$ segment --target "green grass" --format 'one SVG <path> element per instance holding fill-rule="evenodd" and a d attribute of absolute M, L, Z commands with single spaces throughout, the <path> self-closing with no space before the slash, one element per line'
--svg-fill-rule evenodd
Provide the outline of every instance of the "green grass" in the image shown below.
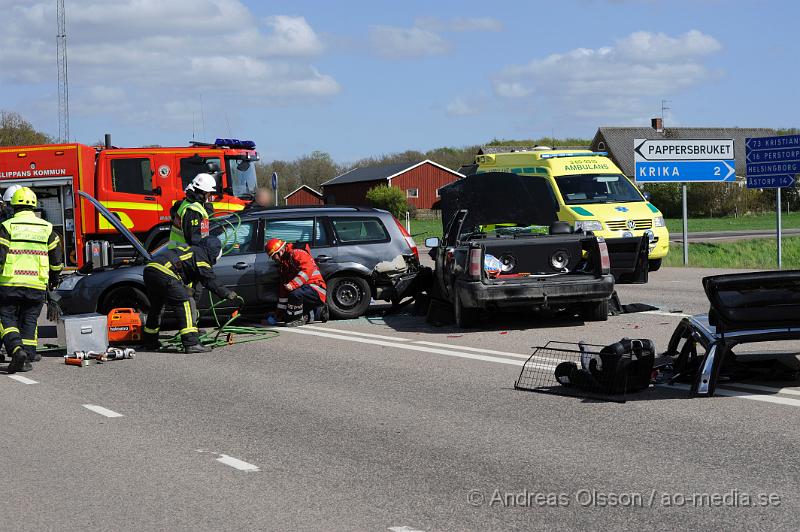
<path fill-rule="evenodd" d="M 417 243 L 421 245 L 426 238 L 435 237 L 442 238 L 442 222 L 438 218 L 433 220 L 411 220 L 411 233 Z"/>
<path fill-rule="evenodd" d="M 689 243 L 689 266 L 697 267 L 747 269 L 776 269 L 777 265 L 776 239 L 772 238 L 759 238 L 732 242 L 710 243 Z M 784 237 L 782 241 L 783 269 L 800 269 L 800 237 Z M 663 266 L 683 266 L 682 248 L 679 244 L 671 246 L 669 253 L 663 262 Z"/>
<path fill-rule="evenodd" d="M 769 214 L 752 215 L 737 217 L 704 218 L 688 219 L 688 232 L 726 231 L 743 230 L 765 230 L 776 229 L 776 216 L 774 212 Z M 800 228 L 800 213 L 787 214 L 784 212 L 782 218 L 782 228 Z M 682 232 L 682 219 L 666 219 L 667 229 L 672 233 L 677 234 Z"/>

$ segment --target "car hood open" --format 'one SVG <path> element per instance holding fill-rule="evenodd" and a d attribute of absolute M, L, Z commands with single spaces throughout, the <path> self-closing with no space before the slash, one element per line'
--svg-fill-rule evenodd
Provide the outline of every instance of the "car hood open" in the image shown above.
<path fill-rule="evenodd" d="M 460 179 L 440 189 L 443 223 L 448 223 L 458 210 L 467 210 L 468 214 L 463 227 L 504 223 L 513 223 L 521 226 L 536 225 L 548 225 L 557 219 L 557 204 L 551 188 L 544 178 L 537 176 L 525 176 L 504 172 L 488 172 L 473 175 Z"/>
<path fill-rule="evenodd" d="M 91 203 L 104 218 L 122 235 L 126 238 L 141 257 L 148 261 L 153 259 L 150 254 L 136 236 L 129 231 L 116 216 L 115 216 L 98 201 L 90 195 L 83 191 L 78 191 L 79 195 Z"/>
<path fill-rule="evenodd" d="M 722 332 L 738 330 L 759 329 L 792 328 L 800 327 L 800 270 L 791 270 L 722 275 L 706 277 L 702 280 L 703 286 L 710 303 L 709 322 Z"/>

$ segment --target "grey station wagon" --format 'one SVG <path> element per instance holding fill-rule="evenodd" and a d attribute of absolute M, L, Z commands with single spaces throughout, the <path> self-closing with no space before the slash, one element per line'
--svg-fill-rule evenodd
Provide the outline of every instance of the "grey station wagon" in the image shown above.
<path fill-rule="evenodd" d="M 308 245 L 326 280 L 328 288 L 328 302 L 332 316 L 341 319 L 354 318 L 363 314 L 372 299 L 396 302 L 410 294 L 420 269 L 418 251 L 413 239 L 390 213 L 377 209 L 357 207 L 322 207 L 270 208 L 247 210 L 239 214 L 212 219 L 212 232 L 223 241 L 224 252 L 214 269 L 220 283 L 237 292 L 245 300 L 241 310 L 246 314 L 262 313 L 276 306 L 279 280 L 276 266 L 264 251 L 265 242 L 271 238 L 279 238 L 300 246 Z M 123 227 L 118 227 L 137 251 L 134 259 L 118 260 L 87 273 L 76 273 L 65 278 L 58 287 L 62 310 L 67 314 L 94 312 L 106 313 L 115 308 L 133 308 L 146 312 L 149 306 L 142 275 L 148 254 L 135 237 Z M 204 316 L 210 310 L 210 298 L 205 288 L 200 287 L 199 309 Z M 223 311 L 232 304 L 217 307 Z"/>

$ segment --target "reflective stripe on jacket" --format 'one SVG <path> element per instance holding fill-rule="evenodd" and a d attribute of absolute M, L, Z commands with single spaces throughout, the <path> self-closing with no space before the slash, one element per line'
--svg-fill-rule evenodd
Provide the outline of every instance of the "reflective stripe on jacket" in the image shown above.
<path fill-rule="evenodd" d="M 31 211 L 21 211 L 2 223 L 8 235 L 8 240 L 1 242 L 8 250 L 0 275 L 0 286 L 30 288 L 43 291 L 47 289 L 50 273 L 49 255 L 51 248 L 60 244 L 57 239 L 48 245 L 52 230 L 52 224 L 39 218 Z"/>
<path fill-rule="evenodd" d="M 310 285 L 319 295 L 322 302 L 326 302 L 326 283 L 314 259 L 306 250 L 294 248 L 292 244 L 287 244 L 287 250 L 278 263 L 280 280 L 279 301 L 284 298 L 289 291 L 294 290 L 304 285 Z"/>

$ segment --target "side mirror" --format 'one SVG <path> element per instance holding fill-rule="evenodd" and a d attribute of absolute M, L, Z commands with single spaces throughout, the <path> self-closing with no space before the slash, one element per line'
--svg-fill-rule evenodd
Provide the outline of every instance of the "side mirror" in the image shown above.
<path fill-rule="evenodd" d="M 432 238 L 427 238 L 425 241 L 425 246 L 429 248 L 435 248 L 439 247 L 441 243 L 439 238 L 437 237 L 430 237 Z"/>
<path fill-rule="evenodd" d="M 646 201 L 650 201 L 651 197 L 651 194 L 647 191 L 642 191 L 642 195 L 645 200 Z"/>

